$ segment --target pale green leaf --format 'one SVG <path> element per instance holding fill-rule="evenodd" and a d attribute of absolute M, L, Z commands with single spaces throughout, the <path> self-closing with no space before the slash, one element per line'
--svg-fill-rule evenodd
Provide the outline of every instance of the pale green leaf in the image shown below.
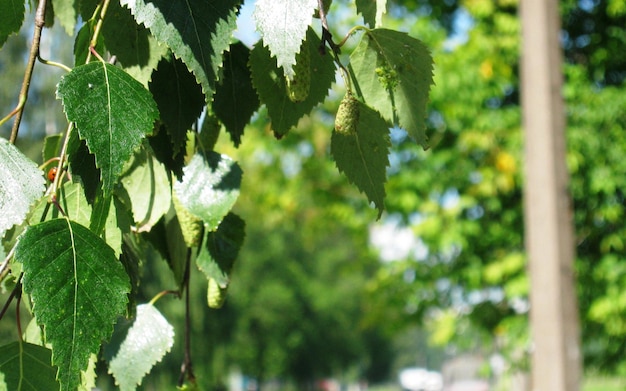
<path fill-rule="evenodd" d="M 330 55 L 321 55 L 318 50 L 320 43 L 320 38 L 310 28 L 307 34 L 308 46 L 310 51 L 311 83 L 309 94 L 306 99 L 298 103 L 294 103 L 288 98 L 285 79 L 282 69 L 277 67 L 275 59 L 271 58 L 269 50 L 261 45 L 257 45 L 252 51 L 250 57 L 250 64 L 253 83 L 262 103 L 267 106 L 268 113 L 272 121 L 271 126 L 277 137 L 285 135 L 292 127 L 296 126 L 301 117 L 309 113 L 319 103 L 325 99 L 332 84 L 335 79 L 335 67 Z"/>
<path fill-rule="evenodd" d="M 208 103 L 213 95 L 215 82 L 218 78 L 218 70 L 222 62 L 222 52 L 228 48 L 232 34 L 236 27 L 236 13 L 242 1 L 236 0 L 207 1 L 199 0 L 192 0 L 185 2 L 165 0 L 146 1 L 142 0 L 121 0 L 120 3 L 130 9 L 137 22 L 146 26 L 159 41 L 166 44 L 177 57 L 181 59 L 193 73 L 201 86 Z"/>
<path fill-rule="evenodd" d="M 182 205 L 192 214 L 202 219 L 209 231 L 215 230 L 233 206 L 239 195 L 242 176 L 242 171 L 238 164 L 229 157 L 212 151 L 195 154 L 189 163 L 184 169 L 183 181 L 177 181 L 174 185 L 174 190 Z"/>
<path fill-rule="evenodd" d="M 405 129 L 412 138 L 426 148 L 428 144 L 425 129 L 426 108 L 430 87 L 433 83 L 433 61 L 428 49 L 422 42 L 405 33 L 384 29 L 375 29 L 364 34 L 359 44 L 350 57 L 350 62 L 354 78 L 355 86 L 367 105 L 380 112 L 387 121 L 392 122 L 398 121 L 399 126 Z"/>
<path fill-rule="evenodd" d="M 386 0 L 357 0 L 355 1 L 358 14 L 359 12 L 363 17 L 366 24 L 373 28 L 377 28 L 382 26 L 382 17 L 385 12 L 386 14 Z"/>
<path fill-rule="evenodd" d="M 10 35 L 18 32 L 24 19 L 25 9 L 25 0 L 2 0 L 0 3 L 0 48 L 2 47 Z"/>
<path fill-rule="evenodd" d="M 140 232 L 150 230 L 169 209 L 171 202 L 171 187 L 168 175 L 164 166 L 153 155 L 148 148 L 142 148 L 135 154 L 131 165 L 121 178 L 121 183 L 130 203 L 134 221 L 137 225 Z"/>
<path fill-rule="evenodd" d="M 37 319 L 45 328 L 46 341 L 52 345 L 53 354 L 52 361 L 59 368 L 57 377 L 60 381 L 62 390 L 75 390 L 80 382 L 80 372 L 87 368 L 90 355 L 97 352 L 102 341 L 108 339 L 113 331 L 113 324 L 118 316 L 124 312 L 130 287 L 128 275 L 110 247 L 100 238 L 83 226 L 65 219 L 56 219 L 29 227 L 21 236 L 15 250 L 15 260 L 23 264 L 24 275 L 23 279 L 24 291 L 29 294 L 33 302 L 33 310 Z"/>
<path fill-rule="evenodd" d="M 388 127 L 384 119 L 374 110 L 359 102 L 359 117 L 355 132 L 339 132 L 334 130 L 331 139 L 331 153 L 339 170 L 345 174 L 351 182 L 355 184 L 375 205 L 381 215 L 384 208 L 386 169 L 388 165 L 388 156 L 390 144 Z"/>
<path fill-rule="evenodd" d="M 111 343 L 105 351 L 105 356 L 109 364 L 109 371 L 115 378 L 116 382 L 122 391 L 133 390 L 140 384 L 143 378 L 152 368 L 172 348 L 174 341 L 174 329 L 154 306 L 150 304 L 137 305 L 137 316 L 130 328 L 121 330 L 117 336 L 117 328 Z"/>
<path fill-rule="evenodd" d="M 80 391 L 93 391 L 96 386 L 96 380 L 97 376 L 96 371 L 96 365 L 98 361 L 98 358 L 96 354 L 92 353 L 90 356 L 88 365 L 86 370 L 81 371 L 81 382 L 77 390 Z"/>
<path fill-rule="evenodd" d="M 52 0 L 52 7 L 54 10 L 54 15 L 58 18 L 61 25 L 69 36 L 73 36 L 76 24 L 77 14 L 77 7 L 76 0 Z"/>
<path fill-rule="evenodd" d="M 0 238 L 4 236 L 6 230 L 16 224 L 20 224 L 25 218 L 31 205 L 41 197 L 45 189 L 45 180 L 42 171 L 38 168 L 36 164 L 29 159 L 13 145 L 9 143 L 6 139 L 0 137 L 0 170 L 3 174 L 0 177 Z"/>
<path fill-rule="evenodd" d="M 261 33 L 264 45 L 268 47 L 272 55 L 276 58 L 278 66 L 283 68 L 285 76 L 293 77 L 293 66 L 296 62 L 295 55 L 299 52 L 302 41 L 306 38 L 307 28 L 311 25 L 314 12 L 318 4 L 318 0 L 258 0 L 253 15 L 258 31 Z"/>
<path fill-rule="evenodd" d="M 55 380 L 56 369 L 50 364 L 51 360 L 51 351 L 44 347 L 23 342 L 17 341 L 0 347 L 0 373 L 4 374 L 4 381 L 8 389 L 12 391 L 24 391 L 59 390 L 59 383 Z"/>
<path fill-rule="evenodd" d="M 108 198 L 125 164 L 130 158 L 145 136 L 152 133 L 153 125 L 159 114 L 155 103 L 150 93 L 138 82 L 122 70 L 110 64 L 95 62 L 75 68 L 60 80 L 57 93 L 62 100 L 68 120 L 76 123 L 81 139 L 85 140 L 89 149 L 95 156 L 96 165 L 101 171 L 102 186 L 104 198 Z"/>

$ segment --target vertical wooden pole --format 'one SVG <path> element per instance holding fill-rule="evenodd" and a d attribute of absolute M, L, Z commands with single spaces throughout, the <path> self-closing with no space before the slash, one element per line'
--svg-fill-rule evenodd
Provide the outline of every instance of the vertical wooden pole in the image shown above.
<path fill-rule="evenodd" d="M 579 322 L 573 272 L 573 263 L 575 255 L 571 202 L 568 190 L 569 177 L 566 165 L 565 150 L 565 118 L 562 94 L 562 56 L 559 37 L 560 25 L 557 0 L 521 0 L 521 10 L 523 35 L 522 56 L 522 103 L 525 134 L 525 234 L 530 270 L 531 332 L 533 343 L 531 385 L 532 391 L 579 391 L 581 372 Z"/>

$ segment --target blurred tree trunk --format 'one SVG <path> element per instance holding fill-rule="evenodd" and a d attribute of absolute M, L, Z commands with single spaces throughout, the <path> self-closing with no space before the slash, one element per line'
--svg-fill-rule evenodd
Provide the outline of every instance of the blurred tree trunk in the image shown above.
<path fill-rule="evenodd" d="M 530 296 L 531 306 L 532 354 L 531 377 L 532 389 L 538 391 L 575 391 L 579 389 L 581 367 L 578 317 L 573 274 L 574 250 L 571 200 L 568 189 L 569 179 L 565 157 L 565 117 L 562 93 L 563 80 L 562 71 L 562 56 L 559 39 L 560 25 L 557 0 L 526 0 L 521 3 L 523 33 L 522 76 L 522 103 L 526 145 L 525 150 L 526 177 L 525 190 L 526 245 L 529 258 L 531 285 Z"/>

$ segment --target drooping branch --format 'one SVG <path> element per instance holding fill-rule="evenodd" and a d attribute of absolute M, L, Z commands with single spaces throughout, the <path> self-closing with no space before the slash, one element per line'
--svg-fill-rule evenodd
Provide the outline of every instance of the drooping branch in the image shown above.
<path fill-rule="evenodd" d="M 18 105 L 13 112 L 15 113 L 15 117 L 9 141 L 10 143 L 14 144 L 17 138 L 25 104 L 27 99 L 35 62 L 39 53 L 41 34 L 45 21 L 45 13 L 47 0 L 40 0 L 35 16 L 35 27 L 27 65 L 19 97 Z"/>

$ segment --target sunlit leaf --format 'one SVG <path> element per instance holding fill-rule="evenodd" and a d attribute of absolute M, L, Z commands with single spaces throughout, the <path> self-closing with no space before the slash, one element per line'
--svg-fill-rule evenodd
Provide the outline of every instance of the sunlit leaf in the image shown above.
<path fill-rule="evenodd" d="M 29 227 L 20 238 L 15 250 L 15 260 L 23 264 L 24 273 L 23 282 L 25 292 L 29 294 L 34 304 L 33 309 L 38 321 L 45 327 L 46 341 L 52 345 L 53 354 L 52 361 L 59 368 L 57 377 L 60 381 L 62 390 L 75 390 L 80 381 L 80 371 L 87 368 L 90 354 L 97 352 L 102 341 L 107 340 L 113 331 L 113 324 L 117 317 L 124 312 L 130 287 L 127 274 L 111 248 L 100 238 L 83 226 L 65 219 L 55 219 Z"/>
<path fill-rule="evenodd" d="M 242 173 L 237 163 L 227 156 L 210 151 L 208 152 L 195 154 L 184 170 L 183 180 L 174 183 L 174 189 L 182 205 L 190 212 L 203 220 L 209 232 L 216 229 L 222 220 L 229 212 L 239 195 Z"/>
<path fill-rule="evenodd" d="M 81 139 L 85 140 L 89 149 L 95 156 L 96 165 L 101 171 L 102 186 L 104 198 L 109 196 L 125 164 L 130 158 L 145 136 L 152 133 L 153 125 L 159 114 L 155 103 L 150 93 L 137 81 L 120 69 L 112 65 L 99 62 L 94 62 L 75 68 L 62 78 L 58 86 L 57 94 L 62 99 L 68 120 L 76 123 Z"/>
<path fill-rule="evenodd" d="M 0 238 L 3 236 L 7 229 L 22 222 L 28 212 L 30 205 L 40 198 L 44 191 L 45 180 L 42 171 L 29 159 L 13 145 L 9 143 L 6 139 L 0 137 L 0 170 L 3 174 L 0 177 Z"/>
<path fill-rule="evenodd" d="M 335 79 L 335 67 L 330 55 L 321 55 L 319 51 L 320 39 L 310 28 L 306 36 L 309 41 L 308 47 L 310 52 L 311 84 L 308 97 L 303 101 L 295 103 L 288 98 L 285 79 L 282 69 L 277 67 L 275 59 L 271 58 L 269 50 L 261 45 L 255 46 L 250 55 L 250 65 L 254 86 L 262 103 L 266 105 L 272 122 L 272 129 L 278 137 L 285 135 L 292 127 L 296 126 L 301 117 L 309 113 L 316 105 L 324 100 L 327 95 L 332 83 Z"/>
<path fill-rule="evenodd" d="M 430 87 L 433 83 L 433 61 L 428 49 L 422 42 L 405 33 L 384 29 L 376 29 L 366 33 L 350 57 L 350 63 L 354 73 L 355 85 L 367 105 L 380 112 L 387 121 L 392 122 L 398 121 L 399 126 L 405 129 L 412 138 L 426 148 L 428 144 L 425 132 L 426 105 L 428 100 Z"/>
<path fill-rule="evenodd" d="M 147 1 L 141 0 L 121 0 L 120 3 L 130 9 L 137 22 L 146 26 L 159 42 L 165 43 L 177 57 L 181 59 L 193 73 L 203 90 L 208 102 L 213 95 L 215 82 L 218 78 L 218 69 L 222 62 L 222 52 L 228 48 L 232 33 L 236 27 L 236 13 L 241 3 L 239 0 L 228 0 L 214 1 L 192 0 L 185 2 L 162 0 Z"/>
<path fill-rule="evenodd" d="M 285 75 L 289 77 L 293 76 L 293 66 L 296 62 L 295 55 L 299 52 L 302 41 L 306 38 L 307 27 L 311 24 L 314 12 L 318 4 L 318 0 L 257 0 L 253 16 L 258 30 L 262 34 L 263 43 L 275 58 L 278 66 L 283 69 Z"/>
<path fill-rule="evenodd" d="M 331 142 L 331 153 L 339 170 L 345 174 L 351 182 L 355 184 L 375 205 L 381 216 L 384 206 L 386 172 L 390 144 L 388 127 L 384 119 L 376 112 L 359 101 L 359 117 L 355 132 L 345 132 L 333 131 Z"/>
<path fill-rule="evenodd" d="M 152 368 L 172 348 L 174 341 L 174 329 L 154 306 L 150 304 L 137 305 L 136 318 L 130 327 L 116 327 L 116 331 L 110 343 L 105 350 L 105 357 L 109 363 L 109 373 L 113 374 L 116 381 L 122 391 L 133 390 L 140 384 L 143 378 Z"/>

